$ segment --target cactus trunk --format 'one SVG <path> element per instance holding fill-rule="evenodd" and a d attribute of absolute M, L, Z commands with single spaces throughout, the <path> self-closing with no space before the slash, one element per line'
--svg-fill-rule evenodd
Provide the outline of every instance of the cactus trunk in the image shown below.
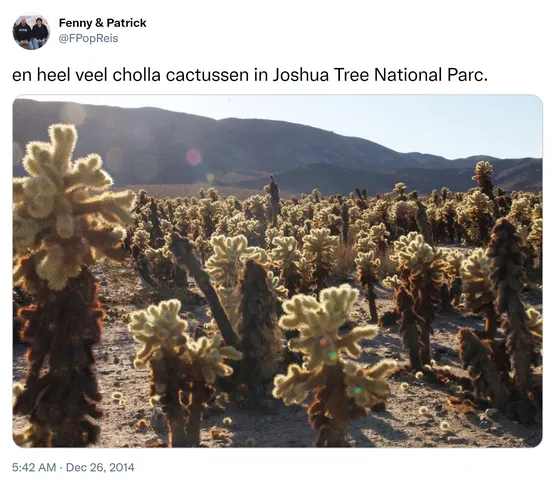
<path fill-rule="evenodd" d="M 188 447 L 188 440 L 185 431 L 185 422 L 183 414 L 170 418 L 168 416 L 168 424 L 170 435 L 170 445 L 172 448 L 179 447 Z"/>
<path fill-rule="evenodd" d="M 369 305 L 369 310 L 371 319 L 371 323 L 377 324 L 379 319 L 376 304 L 376 295 L 374 289 L 373 283 L 367 282 L 365 287 L 366 295 Z"/>
<path fill-rule="evenodd" d="M 498 328 L 500 324 L 493 303 L 491 303 L 484 307 L 485 323 L 484 338 L 491 339 L 495 337 Z"/>
<path fill-rule="evenodd" d="M 31 343 L 28 357 L 29 367 L 25 389 L 17 398 L 13 413 L 29 415 L 35 431 L 43 433 L 32 443 L 35 447 L 48 441 L 57 447 L 83 447 L 96 442 L 100 428 L 87 418 L 98 418 L 102 416 L 96 405 L 101 399 L 93 366 L 95 359 L 91 348 L 100 341 L 102 312 L 97 297 L 97 286 L 90 271 L 83 269 L 79 276 L 71 280 L 66 288 L 57 292 L 48 289 L 45 282 L 33 278 L 33 272 L 30 268 L 27 273 L 31 278 L 28 282 L 36 283 L 34 292 L 37 304 L 22 308 L 20 317 L 24 320 L 23 341 Z M 22 265 L 31 266 L 31 259 Z"/>
<path fill-rule="evenodd" d="M 186 432 L 186 444 L 189 446 L 195 447 L 200 445 L 200 432 L 203 406 L 202 406 L 204 394 L 203 395 L 204 384 L 198 386 L 198 388 L 194 387 L 191 393 L 190 403 L 188 409 L 189 414 L 187 419 Z"/>

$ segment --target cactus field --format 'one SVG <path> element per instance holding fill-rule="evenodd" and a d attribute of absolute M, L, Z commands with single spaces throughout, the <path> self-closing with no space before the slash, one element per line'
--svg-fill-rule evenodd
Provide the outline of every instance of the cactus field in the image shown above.
<path fill-rule="evenodd" d="M 354 188 L 350 195 L 312 193 L 286 197 L 280 194 L 277 175 L 259 193 L 243 198 L 221 195 L 213 188 L 200 188 L 196 196 L 151 196 L 144 190 L 122 189 L 103 168 L 99 155 L 73 160 L 78 133 L 72 125 L 52 125 L 43 142 L 29 142 L 23 163 L 27 176 L 13 179 L 13 230 L 14 442 L 27 447 L 531 447 L 542 441 L 542 193 L 508 192 L 492 183 L 496 163 L 479 162 L 465 192 L 453 192 L 444 187 L 423 196 L 407 181 L 398 183 L 388 192 L 369 196 L 364 188 Z"/>

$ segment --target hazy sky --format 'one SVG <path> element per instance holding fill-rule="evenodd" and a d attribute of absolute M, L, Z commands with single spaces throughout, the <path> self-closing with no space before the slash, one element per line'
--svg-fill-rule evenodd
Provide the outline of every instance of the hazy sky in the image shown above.
<path fill-rule="evenodd" d="M 198 95 L 117 95 L 65 96 L 27 96 L 36 100 L 52 100 L 126 107 L 155 107 L 220 119 L 232 117 L 241 118 L 258 118 L 294 122 L 333 131 L 339 134 L 364 138 L 400 152 L 416 152 L 436 154 L 451 159 L 476 155 L 487 155 L 502 158 L 542 157 L 542 102 L 534 96 L 524 95 L 322 95 L 220 96 Z"/>

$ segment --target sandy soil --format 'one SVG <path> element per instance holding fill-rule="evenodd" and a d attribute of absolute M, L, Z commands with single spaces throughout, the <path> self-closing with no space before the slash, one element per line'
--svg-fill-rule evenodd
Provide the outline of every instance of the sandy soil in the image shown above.
<path fill-rule="evenodd" d="M 127 329 L 129 311 L 143 308 L 157 300 L 144 286 L 129 262 L 123 265 L 103 263 L 93 268 L 101 287 L 101 298 L 107 310 L 102 342 L 97 349 L 97 371 L 103 398 L 101 406 L 105 414 L 101 422 L 102 433 L 97 447 L 144 447 L 146 443 L 168 439 L 163 415 L 148 403 L 148 370 L 134 370 L 133 361 L 137 345 Z M 413 375 L 404 374 L 389 379 L 392 392 L 384 412 L 371 412 L 367 417 L 352 423 L 348 434 L 351 445 L 359 447 L 530 447 L 539 444 L 542 435 L 541 424 L 528 428 L 500 416 L 488 417 L 482 410 L 467 418 L 448 402 L 450 395 L 448 388 L 417 380 Z M 254 439 L 257 447 L 310 447 L 316 434 L 308 424 L 304 406 L 286 407 L 278 400 L 271 412 L 246 411 L 229 402 L 225 410 L 205 412 L 201 443 L 210 447 L 243 447 L 249 438 Z M 457 353 L 456 333 L 460 327 L 483 327 L 480 317 L 464 315 L 454 311 L 439 313 L 435 322 L 432 343 L 438 366 L 450 366 L 454 372 L 464 375 Z M 408 360 L 402 347 L 397 327 L 383 329 L 375 339 L 366 342 L 361 362 L 372 364 L 384 358 L 395 359 L 402 363 Z M 184 314 L 192 329 L 205 322 L 206 304 L 184 307 Z M 25 346 L 14 346 L 14 381 L 23 380 L 25 375 Z M 378 288 L 378 310 L 380 314 L 393 308 L 392 291 Z M 363 302 L 362 297 L 354 309 L 354 318 L 360 323 L 369 323 L 368 306 Z M 541 296 L 526 296 L 528 300 L 541 311 Z M 122 392 L 125 403 L 121 405 L 112 399 L 112 392 Z M 25 426 L 25 418 L 14 418 L 14 430 Z M 449 422 L 449 431 L 444 432 L 439 428 L 442 421 Z M 430 413 L 424 416 L 418 412 L 425 405 Z M 137 424 L 140 419 L 146 419 L 146 429 Z M 232 418 L 232 425 L 223 425 L 226 417 Z M 404 390 L 400 387 L 404 381 L 410 386 Z"/>

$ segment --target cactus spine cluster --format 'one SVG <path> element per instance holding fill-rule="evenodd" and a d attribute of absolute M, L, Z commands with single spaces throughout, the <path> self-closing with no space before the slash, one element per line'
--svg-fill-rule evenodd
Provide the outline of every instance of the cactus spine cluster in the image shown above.
<path fill-rule="evenodd" d="M 310 393 L 314 392 L 314 400 L 308 408 L 309 424 L 320 433 L 313 445 L 334 447 L 346 445 L 345 430 L 351 420 L 367 414 L 368 408 L 384 401 L 389 394 L 389 387 L 384 378 L 396 367 L 396 363 L 385 360 L 372 367 L 364 368 L 343 358 L 344 353 L 353 358 L 359 357 L 362 351 L 359 340 L 375 338 L 378 329 L 371 326 L 358 326 L 340 337 L 338 329 L 348 321 L 350 311 L 359 293 L 348 285 L 326 289 L 321 292 L 319 301 L 310 296 L 297 295 L 283 304 L 285 314 L 280 320 L 280 326 L 287 330 L 299 330 L 299 337 L 289 341 L 289 349 L 302 353 L 304 360 L 302 366 L 291 364 L 286 375 L 275 376 L 273 396 L 283 399 L 286 405 L 303 402 Z"/>
<path fill-rule="evenodd" d="M 214 382 L 218 376 L 230 376 L 234 370 L 224 360 L 241 360 L 242 354 L 232 347 L 223 345 L 221 336 L 203 337 L 195 341 L 187 333 L 188 323 L 178 316 L 181 305 L 179 300 L 169 300 L 150 306 L 147 310 L 132 313 L 129 330 L 143 347 L 137 352 L 135 363 L 136 368 L 150 366 L 150 397 L 160 404 L 167 415 L 170 435 L 170 445 L 174 447 L 195 446 L 199 445 L 202 410 L 215 393 Z"/>

